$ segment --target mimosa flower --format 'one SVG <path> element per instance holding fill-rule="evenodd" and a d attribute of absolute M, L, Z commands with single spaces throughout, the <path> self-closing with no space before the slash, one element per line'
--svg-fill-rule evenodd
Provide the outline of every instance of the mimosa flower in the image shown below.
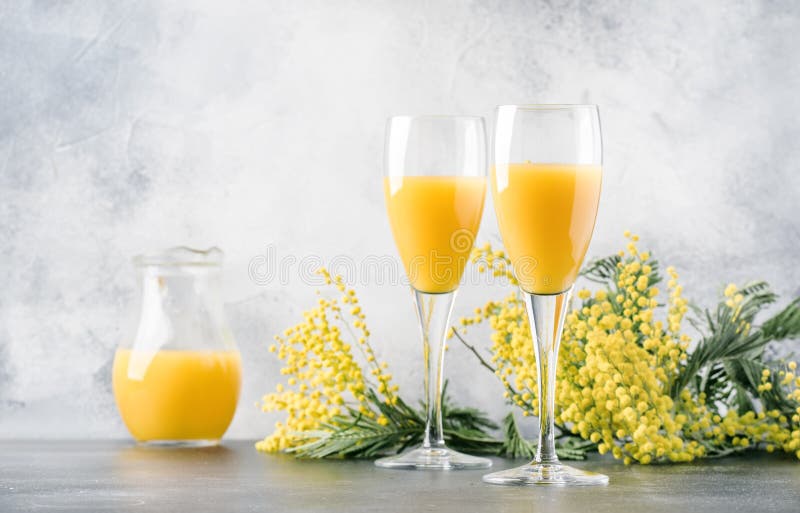
<path fill-rule="evenodd" d="M 589 264 L 583 275 L 601 285 L 596 290 L 580 289 L 566 319 L 560 348 L 556 403 L 556 425 L 568 443 L 558 447 L 564 457 L 581 458 L 591 447 L 626 463 L 680 462 L 760 448 L 770 452 L 781 450 L 800 458 L 800 383 L 796 362 L 766 361 L 762 351 L 767 342 L 800 337 L 800 297 L 765 322 L 757 324 L 754 316 L 777 297 L 763 283 L 726 286 L 716 310 L 703 312 L 707 326 L 694 339 L 685 330 L 690 309 L 675 269 L 668 266 L 663 277 L 651 253 L 637 248 L 638 237 L 626 232 L 626 251 Z M 287 450 L 310 457 L 370 457 L 408 446 L 414 436 L 422 436 L 425 417 L 401 400 L 386 363 L 378 360 L 372 348 L 366 318 L 355 292 L 323 269 L 324 282 L 336 290 L 338 300 L 321 296 L 300 323 L 284 331 L 268 349 L 282 361 L 284 381 L 262 399 L 262 410 L 283 412 L 287 415 L 256 448 L 270 452 Z M 501 299 L 490 301 L 459 322 L 449 333 L 461 340 L 502 383 L 506 400 L 525 416 L 538 415 L 537 373 L 525 306 L 521 294 L 514 290 Z M 533 447 L 521 438 L 511 415 L 506 418 L 504 441 L 493 440 L 484 430 L 497 427 L 478 410 L 462 408 L 459 415 L 447 416 L 445 431 L 451 442 L 462 441 L 473 452 L 530 457 Z M 481 263 L 483 271 L 517 286 L 508 256 L 487 244 L 474 251 L 472 261 Z M 465 342 L 462 334 L 482 322 L 490 326 L 490 357 L 484 360 L 479 351 Z"/>
<path fill-rule="evenodd" d="M 556 427 L 596 444 L 600 454 L 609 453 L 625 462 L 688 461 L 711 454 L 724 454 L 757 446 L 794 453 L 800 450 L 800 380 L 786 371 L 778 381 L 767 367 L 758 371 L 756 390 L 764 404 L 781 403 L 784 410 L 740 411 L 730 407 L 723 416 L 719 407 L 724 397 L 715 396 L 711 404 L 702 390 L 682 383 L 695 364 L 687 352 L 693 339 L 683 331 L 689 304 L 682 294 L 678 273 L 671 266 L 665 270 L 668 278 L 665 301 L 656 285 L 663 279 L 650 252 L 640 252 L 637 246 L 638 237 L 626 231 L 626 250 L 586 271 L 591 279 L 609 284 L 593 293 L 587 289 L 577 291 L 577 302 L 566 317 L 559 355 L 556 395 Z M 535 360 L 523 299 L 515 290 L 501 301 L 490 301 L 473 317 L 462 319 L 460 333 L 465 333 L 467 327 L 486 321 L 491 328 L 491 360 L 509 401 L 526 415 L 538 415 Z M 747 336 L 757 308 L 752 303 L 765 288 L 757 285 L 743 291 L 734 284 L 727 285 L 719 317 L 733 327 L 733 336 Z M 488 244 L 476 249 L 473 258 L 510 276 L 511 262 Z M 797 363 L 788 362 L 787 368 L 794 372 Z M 780 387 L 780 395 L 772 396 L 776 387 Z"/>
<path fill-rule="evenodd" d="M 323 268 L 320 272 L 328 284 L 333 284 L 342 295 L 341 300 L 320 298 L 316 307 L 303 313 L 304 321 L 284 331 L 283 335 L 275 337 L 276 344 L 270 346 L 270 352 L 276 352 L 285 365 L 280 372 L 288 377 L 285 383 L 278 383 L 274 392 L 262 397 L 261 407 L 264 412 L 283 411 L 287 413 L 286 421 L 276 423 L 275 432 L 255 445 L 260 450 L 272 452 L 289 449 L 307 441 L 300 433 L 317 430 L 341 414 L 343 406 L 353 408 L 368 418 L 375 419 L 383 426 L 389 421 L 376 411 L 367 397 L 367 389 L 374 389 L 386 404 L 393 404 L 396 400 L 397 385 L 393 385 L 385 363 L 379 363 L 368 340 L 370 334 L 355 291 L 346 288 L 341 276 L 332 276 Z M 354 353 L 354 347 L 366 363 L 370 373 L 365 374 Z"/>
<path fill-rule="evenodd" d="M 339 300 L 320 296 L 315 307 L 303 312 L 303 321 L 275 337 L 275 343 L 268 347 L 284 364 L 280 372 L 285 380 L 275 386 L 275 391 L 264 396 L 259 406 L 266 412 L 283 412 L 287 417 L 275 425 L 274 432 L 256 444 L 257 449 L 266 452 L 288 451 L 299 457 L 372 457 L 393 452 L 422 441 L 425 427 L 425 414 L 411 407 L 401 399 L 386 362 L 379 361 L 370 343 L 370 335 L 365 316 L 355 291 L 346 287 L 342 278 L 322 269 L 320 273 L 327 285 L 336 290 Z M 452 413 L 444 422 L 445 437 L 453 448 L 485 443 L 489 453 L 497 454 L 502 445 L 487 434 L 487 430 L 498 427 L 481 412 L 473 409 L 455 407 L 444 395 L 443 409 Z"/>

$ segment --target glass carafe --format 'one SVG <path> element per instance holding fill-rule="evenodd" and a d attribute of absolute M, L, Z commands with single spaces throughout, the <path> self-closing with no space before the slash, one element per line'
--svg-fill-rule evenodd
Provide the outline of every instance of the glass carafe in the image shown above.
<path fill-rule="evenodd" d="M 138 442 L 152 444 L 203 445 L 218 443 L 232 420 L 238 400 L 241 380 L 241 358 L 226 321 L 221 296 L 221 269 L 223 254 L 217 247 L 202 251 L 181 247 L 176 247 L 157 254 L 137 256 L 133 259 L 140 286 L 140 297 L 138 318 L 116 352 L 113 369 L 113 389 L 119 411 L 129 431 Z"/>

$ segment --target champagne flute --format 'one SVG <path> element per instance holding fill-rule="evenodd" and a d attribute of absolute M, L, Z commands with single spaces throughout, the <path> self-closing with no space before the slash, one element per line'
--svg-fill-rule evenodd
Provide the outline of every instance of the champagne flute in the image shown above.
<path fill-rule="evenodd" d="M 386 137 L 384 191 L 391 228 L 412 289 L 423 341 L 426 428 L 422 446 L 399 455 L 376 460 L 376 466 L 390 468 L 436 469 L 486 468 L 491 465 L 490 460 L 462 454 L 445 446 L 442 419 L 443 368 L 445 341 L 455 296 L 473 245 L 481 219 L 486 189 L 486 149 L 484 120 L 479 117 L 451 116 L 396 116 L 388 120 Z"/>
<path fill-rule="evenodd" d="M 594 105 L 506 105 L 497 108 L 491 185 L 501 236 L 526 303 L 536 356 L 539 405 L 539 437 L 537 453 L 533 461 L 525 466 L 486 475 L 483 479 L 487 483 L 524 485 L 541 484 L 574 485 L 607 484 L 608 478 L 604 475 L 577 469 L 561 464 L 555 452 L 554 431 L 554 402 L 558 351 L 571 291 L 591 239 L 598 207 L 601 185 L 602 145 L 598 108 Z"/>

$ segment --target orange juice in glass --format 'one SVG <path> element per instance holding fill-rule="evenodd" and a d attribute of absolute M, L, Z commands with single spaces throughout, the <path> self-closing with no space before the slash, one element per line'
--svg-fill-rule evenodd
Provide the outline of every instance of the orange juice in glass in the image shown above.
<path fill-rule="evenodd" d="M 447 447 L 444 442 L 441 403 L 445 341 L 454 299 L 472 248 L 482 215 L 486 186 L 486 150 L 484 121 L 479 117 L 457 116 L 396 116 L 389 120 L 386 133 L 384 193 L 391 229 L 412 290 L 423 343 L 426 425 L 424 439 L 421 446 L 399 455 L 379 459 L 375 462 L 378 467 L 417 469 L 455 469 L 484 468 L 492 465 L 490 460 L 460 453 Z"/>
<path fill-rule="evenodd" d="M 482 176 L 386 176 L 384 180 L 384 190 L 389 218 L 397 247 L 412 287 L 416 290 L 427 293 L 446 293 L 456 289 L 462 276 L 472 248 L 472 243 L 479 226 L 485 197 L 486 179 Z"/>
<path fill-rule="evenodd" d="M 590 242 L 598 208 L 601 185 L 602 145 L 598 108 L 594 105 L 508 105 L 497 108 L 491 185 L 500 232 L 527 308 L 536 357 L 539 405 L 539 439 L 535 459 L 527 465 L 486 475 L 482 480 L 494 484 L 519 485 L 583 485 L 606 484 L 609 478 L 601 474 L 577 469 L 560 463 L 555 451 L 554 405 L 558 349 L 571 291 Z"/>
<path fill-rule="evenodd" d="M 492 192 L 496 202 L 496 212 L 505 248 L 515 268 L 515 275 L 524 291 L 541 294 L 556 294 L 569 289 L 575 281 L 592 236 L 600 196 L 601 166 L 592 164 L 524 163 L 497 164 L 492 170 Z M 504 176 L 499 181 L 497 175 Z"/>

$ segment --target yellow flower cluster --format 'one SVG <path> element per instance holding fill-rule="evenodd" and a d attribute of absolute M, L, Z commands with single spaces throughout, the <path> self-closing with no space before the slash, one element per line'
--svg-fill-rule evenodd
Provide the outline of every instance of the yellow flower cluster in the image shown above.
<path fill-rule="evenodd" d="M 688 339 L 680 334 L 680 325 L 687 308 L 674 268 L 666 270 L 670 274 L 667 324 L 654 317 L 660 291 L 653 284 L 655 273 L 649 262 L 649 254 L 637 251 L 635 236 L 629 236 L 628 257 L 622 252 L 615 290 L 598 290 L 592 298 L 588 289 L 577 292 L 584 306 L 568 314 L 562 341 L 562 377 L 557 388 L 557 399 L 562 406 L 558 416 L 561 423 L 570 425 L 572 432 L 597 443 L 600 453 L 610 452 L 617 458 L 633 459 L 645 463 L 665 457 L 673 461 L 687 461 L 703 455 L 705 448 L 695 441 L 686 442 L 680 435 L 687 419 L 674 414 L 675 406 L 670 394 L 671 385 L 686 357 Z"/>
<path fill-rule="evenodd" d="M 703 394 L 694 395 L 686 388 L 673 399 L 672 388 L 686 364 L 690 338 L 681 331 L 688 305 L 674 269 L 668 268 L 666 319 L 658 319 L 660 290 L 654 285 L 661 279 L 649 254 L 638 250 L 637 237 L 626 232 L 628 238 L 627 251 L 620 252 L 612 286 L 592 292 L 586 289 L 576 292 L 581 303 L 567 315 L 559 356 L 558 381 L 556 391 L 556 422 L 559 428 L 596 443 L 599 450 L 625 462 L 688 461 L 711 453 L 724 454 L 723 447 L 741 449 L 761 442 L 769 452 L 777 448 L 800 455 L 800 408 L 790 419 L 776 410 L 740 414 L 731 409 L 721 417 L 706 403 Z M 501 301 L 492 301 L 461 322 L 462 329 L 486 320 L 491 325 L 492 360 L 497 375 L 506 389 L 506 397 L 526 415 L 537 415 L 536 367 L 524 303 L 520 295 L 514 292 Z M 504 255 L 487 245 L 477 250 L 474 258 L 482 270 L 513 280 L 510 263 Z M 786 387 L 790 399 L 800 402 L 800 379 L 794 375 L 796 364 L 790 363 L 780 375 L 780 386 Z M 733 285 L 726 288 L 727 307 L 737 316 L 743 297 Z M 758 391 L 769 391 L 773 384 L 767 370 Z M 740 329 L 746 332 L 751 327 L 742 320 Z"/>
<path fill-rule="evenodd" d="M 513 292 L 500 301 L 490 301 L 481 308 L 476 308 L 474 316 L 461 318 L 460 323 L 463 330 L 467 327 L 488 320 L 492 331 L 492 363 L 495 369 L 495 373 L 505 387 L 505 397 L 521 408 L 525 416 L 538 411 L 538 401 L 536 394 L 536 368 L 529 363 L 534 361 L 534 354 L 526 317 L 525 306 L 518 294 Z M 503 279 L 513 286 L 519 284 L 514 276 L 510 262 L 503 251 L 491 249 L 491 244 L 487 243 L 474 251 L 472 260 L 478 267 L 479 271 L 491 273 L 493 277 Z"/>
<path fill-rule="evenodd" d="M 369 389 L 374 391 L 389 405 L 396 401 L 397 386 L 391 383 L 392 376 L 387 371 L 387 364 L 378 362 L 369 341 L 370 334 L 355 291 L 347 288 L 340 276 L 332 276 L 324 268 L 320 272 L 327 284 L 334 286 L 342 296 L 338 299 L 319 298 L 317 306 L 304 313 L 304 321 L 286 330 L 269 349 L 285 363 L 280 374 L 287 376 L 285 383 L 277 384 L 275 392 L 263 396 L 261 407 L 264 412 L 281 411 L 288 413 L 285 421 L 276 423 L 274 432 L 256 445 L 259 451 L 274 452 L 292 448 L 305 441 L 301 434 L 318 429 L 349 410 L 375 420 L 384 425 L 388 420 L 372 409 L 366 395 Z M 369 370 L 368 376 L 356 357 L 354 347 Z"/>

